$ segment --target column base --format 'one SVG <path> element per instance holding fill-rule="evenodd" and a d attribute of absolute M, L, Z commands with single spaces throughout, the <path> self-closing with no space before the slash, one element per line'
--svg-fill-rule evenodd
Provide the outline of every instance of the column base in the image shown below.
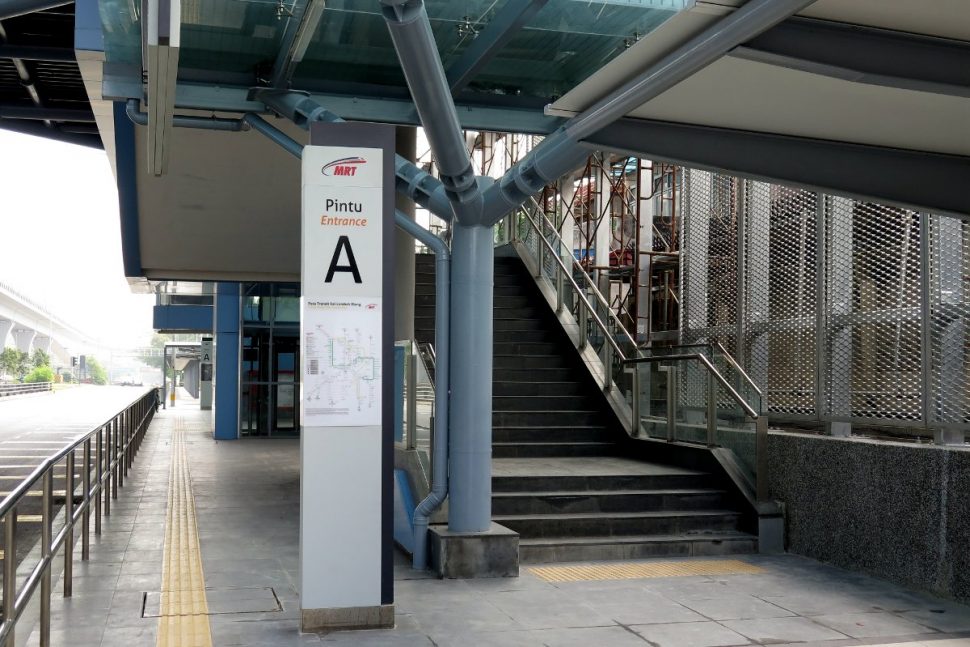
<path fill-rule="evenodd" d="M 394 604 L 360 607 L 301 609 L 301 631 L 305 633 L 384 628 L 394 627 Z"/>
<path fill-rule="evenodd" d="M 446 525 L 433 525 L 429 527 L 429 533 L 432 568 L 440 578 L 476 578 L 519 577 L 519 534 L 493 522 L 488 530 L 480 533 L 457 533 L 449 531 Z"/>

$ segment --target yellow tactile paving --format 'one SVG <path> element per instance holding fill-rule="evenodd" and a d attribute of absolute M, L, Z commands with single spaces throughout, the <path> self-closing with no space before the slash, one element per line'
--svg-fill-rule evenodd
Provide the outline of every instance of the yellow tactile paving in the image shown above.
<path fill-rule="evenodd" d="M 212 643 L 194 501 L 184 442 L 184 421 L 180 416 L 176 419 L 172 442 L 172 455 L 163 558 L 162 585 L 160 600 L 160 613 L 156 647 L 211 647 Z"/>
<path fill-rule="evenodd" d="M 611 580 L 670 577 L 745 574 L 757 574 L 765 572 L 763 568 L 738 560 L 694 560 L 688 561 L 655 562 L 647 563 L 637 562 L 566 566 L 531 567 L 527 569 L 533 574 L 548 582 L 559 582 Z"/>

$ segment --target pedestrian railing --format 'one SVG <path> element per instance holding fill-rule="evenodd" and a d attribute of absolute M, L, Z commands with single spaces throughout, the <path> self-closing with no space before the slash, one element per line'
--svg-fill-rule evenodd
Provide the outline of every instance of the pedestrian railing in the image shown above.
<path fill-rule="evenodd" d="M 641 348 L 582 266 L 574 257 L 571 247 L 564 244 L 554 225 L 534 198 L 531 210 L 523 209 L 510 216 L 505 226 L 522 257 L 529 259 L 536 283 L 555 299 L 555 310 L 562 323 L 576 332 L 574 341 L 579 352 L 592 350 L 596 357 L 586 366 L 600 369 L 594 372 L 605 393 L 616 395 L 629 406 L 628 432 L 633 438 L 656 437 L 656 429 L 662 429 L 665 440 L 724 448 L 735 454 L 757 501 L 767 500 L 767 423 L 760 390 L 732 357 L 718 344 L 695 345 L 696 347 Z M 664 387 L 665 396 L 657 401 L 658 386 Z"/>
<path fill-rule="evenodd" d="M 0 502 L 0 519 L 3 525 L 2 623 L 0 627 L 0 647 L 15 646 L 15 627 L 40 586 L 40 646 L 49 647 L 50 639 L 52 569 L 56 553 L 63 547 L 63 596 L 69 598 L 72 594 L 75 530 L 80 523 L 81 560 L 89 560 L 91 515 L 93 510 L 95 535 L 101 534 L 102 516 L 110 516 L 112 500 L 117 498 L 139 447 L 156 410 L 157 397 L 155 389 L 149 389 L 118 413 L 81 438 L 66 446 L 42 463 Z M 18 584 L 17 535 L 18 511 L 25 510 L 38 496 L 40 500 L 40 518 L 28 517 L 30 521 L 40 523 L 40 559 L 31 566 L 23 582 Z M 54 533 L 55 501 L 63 492 L 63 506 L 57 515 L 60 526 Z M 64 479 L 64 491 L 54 491 L 55 479 Z M 80 484 L 81 492 L 76 501 L 76 490 Z M 40 490 L 34 489 L 39 482 Z"/>
<path fill-rule="evenodd" d="M 0 384 L 0 397 L 24 394 L 28 393 L 47 392 L 52 390 L 52 382 L 38 382 L 36 383 L 26 383 Z"/>

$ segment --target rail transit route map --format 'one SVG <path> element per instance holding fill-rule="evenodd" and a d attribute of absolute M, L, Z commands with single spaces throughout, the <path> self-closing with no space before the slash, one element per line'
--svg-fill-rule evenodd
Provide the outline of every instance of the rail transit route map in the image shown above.
<path fill-rule="evenodd" d="M 306 304 L 304 330 L 305 357 L 303 395 L 303 419 L 306 426 L 358 426 L 381 425 L 381 299 L 352 297 L 308 300 Z"/>

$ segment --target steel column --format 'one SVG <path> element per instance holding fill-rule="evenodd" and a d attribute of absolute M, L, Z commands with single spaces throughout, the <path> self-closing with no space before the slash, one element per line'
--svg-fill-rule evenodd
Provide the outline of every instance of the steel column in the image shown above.
<path fill-rule="evenodd" d="M 455 223 L 453 230 L 452 254 L 451 325 L 452 360 L 450 364 L 451 375 L 450 448 L 451 470 L 449 529 L 455 532 L 484 532 L 490 528 L 491 518 L 492 361 L 493 250 L 492 228 L 487 226 L 471 226 Z"/>

